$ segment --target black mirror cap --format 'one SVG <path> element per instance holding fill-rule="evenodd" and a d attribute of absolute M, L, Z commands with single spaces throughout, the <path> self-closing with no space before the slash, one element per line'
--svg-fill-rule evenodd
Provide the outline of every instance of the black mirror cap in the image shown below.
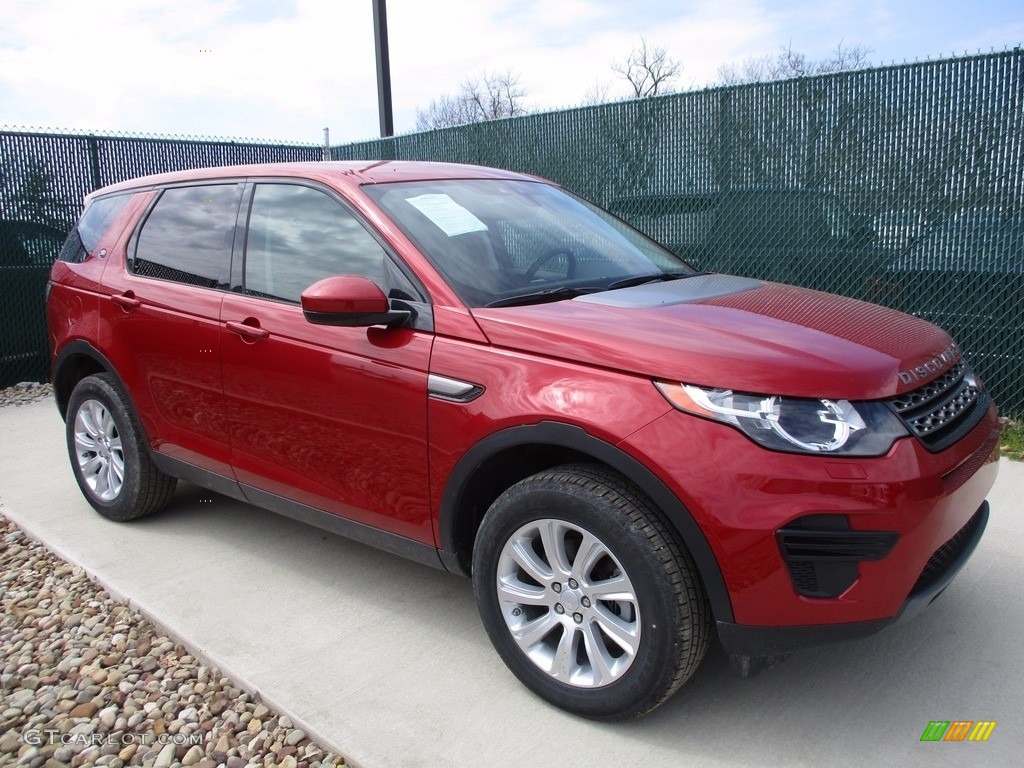
<path fill-rule="evenodd" d="M 351 327 L 367 327 L 379 325 L 394 327 L 405 325 L 412 317 L 411 311 L 399 309 L 376 313 L 337 313 L 309 311 L 304 309 L 303 313 L 307 321 L 312 324 Z"/>

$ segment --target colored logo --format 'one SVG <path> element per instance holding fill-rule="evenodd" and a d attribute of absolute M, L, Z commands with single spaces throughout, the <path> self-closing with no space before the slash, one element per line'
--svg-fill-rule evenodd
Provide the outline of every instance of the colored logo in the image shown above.
<path fill-rule="evenodd" d="M 969 741 L 988 741 L 998 721 L 931 721 L 925 729 L 919 741 L 954 741 L 958 742 Z"/>

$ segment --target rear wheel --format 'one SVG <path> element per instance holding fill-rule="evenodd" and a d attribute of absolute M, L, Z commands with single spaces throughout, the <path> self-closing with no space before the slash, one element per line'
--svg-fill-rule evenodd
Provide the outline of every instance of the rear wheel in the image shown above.
<path fill-rule="evenodd" d="M 511 487 L 491 506 L 479 530 L 474 553 L 474 592 L 486 630 L 503 660 L 523 683 L 547 701 L 580 715 L 598 719 L 617 719 L 640 716 L 662 703 L 692 675 L 706 652 L 711 622 L 706 598 L 689 554 L 677 544 L 657 509 L 634 487 L 614 472 L 588 465 L 570 465 L 539 473 Z"/>
<path fill-rule="evenodd" d="M 110 374 L 97 374 L 81 379 L 70 396 L 66 425 L 66 437 L 73 473 L 86 499 L 103 516 L 116 521 L 127 521 L 151 513 L 165 506 L 172 498 L 177 480 L 161 472 L 152 462 L 140 430 L 134 420 L 126 398 Z"/>

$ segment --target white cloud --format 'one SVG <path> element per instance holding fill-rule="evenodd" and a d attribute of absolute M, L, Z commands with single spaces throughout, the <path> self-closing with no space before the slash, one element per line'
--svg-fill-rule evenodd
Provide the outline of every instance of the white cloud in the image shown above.
<path fill-rule="evenodd" d="M 301 2 L 292 16 L 254 22 L 223 23 L 240 9 L 237 3 L 205 0 L 182 0 L 178 2 L 17 3 L 0 43 L 0 79 L 14 92 L 19 107 L 2 115 L 3 121 L 89 129 L 317 140 L 323 123 L 333 121 L 342 130 L 366 132 L 374 126 L 364 116 L 375 112 L 375 80 L 371 17 L 368 6 L 357 13 L 339 3 Z"/>
<path fill-rule="evenodd" d="M 330 125 L 334 142 L 373 137 L 378 132 L 371 0 L 107 0 L 90 4 L 77 0 L 6 0 L 0 38 L 0 124 L 157 133 L 234 136 L 319 142 L 323 125 Z M 413 129 L 416 110 L 442 94 L 454 92 L 463 78 L 483 71 L 518 70 L 534 110 L 579 104 L 595 81 L 616 83 L 609 62 L 625 57 L 643 34 L 651 44 L 665 47 L 684 67 L 679 87 L 699 87 L 713 81 L 721 64 L 776 51 L 787 43 L 815 58 L 825 56 L 839 42 L 876 48 L 875 61 L 1013 44 L 1024 34 L 1024 11 L 1009 0 L 993 0 L 980 8 L 949 0 L 630 0 L 388 0 L 395 123 L 400 132 Z"/>

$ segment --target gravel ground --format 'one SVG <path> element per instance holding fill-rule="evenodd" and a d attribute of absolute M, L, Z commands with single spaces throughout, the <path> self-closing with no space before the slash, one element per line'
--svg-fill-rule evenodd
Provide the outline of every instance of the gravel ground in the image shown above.
<path fill-rule="evenodd" d="M 10 765 L 52 768 L 100 765 L 115 768 L 132 765 L 172 768 L 191 765 L 201 768 L 259 766 L 287 768 L 343 766 L 343 759 L 312 742 L 290 719 L 275 712 L 168 637 L 128 605 L 114 600 L 79 568 L 65 563 L 0 515 L 0 602 L 4 611 L 0 627 L 0 767 Z M 18 406 L 51 396 L 50 385 L 33 384 L 0 390 L 0 406 Z"/>
<path fill-rule="evenodd" d="M 42 400 L 52 395 L 52 387 L 49 383 L 24 382 L 0 390 L 0 407 L 11 405 L 18 406 Z"/>

